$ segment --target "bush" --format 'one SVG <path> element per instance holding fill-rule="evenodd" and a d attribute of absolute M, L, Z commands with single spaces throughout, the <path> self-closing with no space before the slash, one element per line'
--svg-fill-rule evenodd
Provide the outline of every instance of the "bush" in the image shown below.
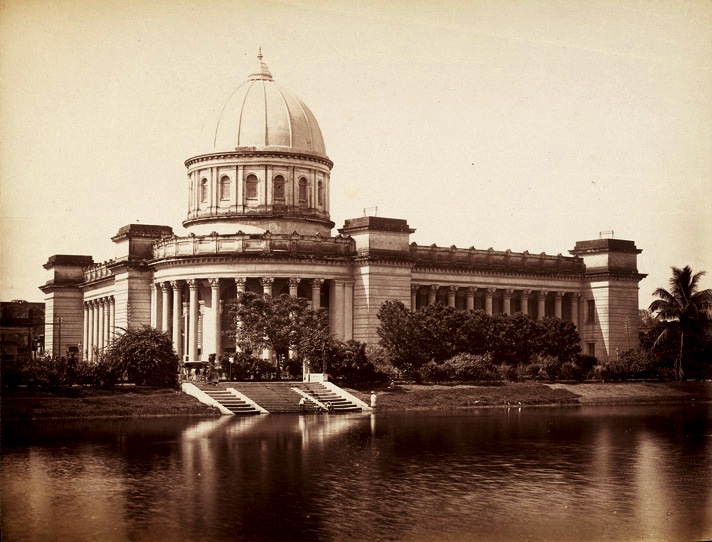
<path fill-rule="evenodd" d="M 642 350 L 636 349 L 634 350 L 629 350 L 619 354 L 616 358 L 612 358 L 606 363 L 601 364 L 595 368 L 597 373 L 602 380 L 620 380 L 641 379 L 656 378 L 660 376 L 656 366 L 656 359 L 649 352 Z"/>
<path fill-rule="evenodd" d="M 459 354 L 448 360 L 443 363 L 438 363 L 431 361 L 423 365 L 419 371 L 419 375 L 422 380 L 434 382 L 457 381 L 479 381 L 483 382 L 498 381 L 502 379 L 497 367 L 493 364 L 491 354 L 482 355 L 464 354 Z"/>
<path fill-rule="evenodd" d="M 167 333 L 157 331 L 156 329 L 145 326 L 137 330 L 129 330 L 122 334 L 109 346 L 103 359 L 100 364 L 105 362 L 108 366 L 107 376 L 115 381 L 121 379 L 125 379 L 138 385 L 146 385 L 160 387 L 175 387 L 178 370 L 179 359 L 173 348 L 172 340 Z"/>

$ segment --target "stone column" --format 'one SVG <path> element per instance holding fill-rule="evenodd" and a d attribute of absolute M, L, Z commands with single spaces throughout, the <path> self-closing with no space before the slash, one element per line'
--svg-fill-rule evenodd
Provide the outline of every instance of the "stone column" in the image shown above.
<path fill-rule="evenodd" d="M 562 317 L 562 300 L 565 292 L 560 291 L 556 291 L 558 292 L 555 292 L 555 317 L 561 319 Z"/>
<path fill-rule="evenodd" d="M 542 291 L 544 290 L 538 292 L 538 319 L 540 320 L 545 317 L 545 307 L 546 297 L 549 291 Z"/>
<path fill-rule="evenodd" d="M 458 287 L 452 285 L 448 287 L 448 295 L 447 299 L 448 307 L 453 307 L 453 309 L 456 305 L 456 298 Z"/>
<path fill-rule="evenodd" d="M 467 288 L 466 295 L 466 306 L 468 311 L 474 311 L 475 307 L 475 295 L 477 288 L 472 286 Z"/>
<path fill-rule="evenodd" d="M 301 279 L 299 278 L 293 277 L 288 279 L 289 285 L 289 295 L 294 298 L 298 298 L 298 290 L 299 284 Z"/>
<path fill-rule="evenodd" d="M 581 294 L 579 293 L 573 293 L 571 297 L 571 319 L 572 323 L 576 326 L 578 332 L 579 318 L 579 310 Z"/>
<path fill-rule="evenodd" d="M 411 284 L 411 307 L 410 305 L 411 310 L 416 310 L 417 306 L 417 298 L 418 294 L 419 286 L 418 284 Z"/>
<path fill-rule="evenodd" d="M 158 285 L 155 283 L 151 283 L 150 288 L 150 326 L 160 331 L 160 308 L 159 304 L 162 300 L 159 295 L 158 290 Z"/>
<path fill-rule="evenodd" d="M 508 315 L 511 314 L 511 300 L 514 290 L 512 289 L 505 289 L 503 293 L 503 313 Z"/>
<path fill-rule="evenodd" d="M 109 342 L 113 344 L 115 337 L 116 317 L 116 313 L 115 298 L 112 296 L 109 297 L 110 311 L 110 317 L 109 338 Z"/>
<path fill-rule="evenodd" d="M 199 284 L 197 279 L 188 279 L 187 282 L 189 289 L 188 322 L 188 345 L 189 361 L 198 361 L 198 322 L 199 312 L 198 293 Z"/>
<path fill-rule="evenodd" d="M 189 339 L 190 335 L 189 316 L 189 306 L 190 306 L 188 302 L 182 302 L 182 312 L 181 310 L 182 320 L 183 335 L 182 342 L 182 351 L 184 352 L 184 356 L 189 359 L 187 360 L 191 362 L 190 355 Z"/>
<path fill-rule="evenodd" d="M 485 292 L 485 310 L 486 314 L 491 315 L 493 314 L 493 296 L 496 291 L 496 288 L 487 288 Z"/>
<path fill-rule="evenodd" d="M 181 284 L 177 281 L 171 281 L 170 285 L 172 289 L 173 301 L 173 309 L 172 338 L 174 347 L 181 361 L 183 361 L 183 349 L 181 333 L 182 327 L 182 311 Z"/>
<path fill-rule="evenodd" d="M 428 304 L 431 305 L 435 304 L 435 303 L 437 299 L 437 294 L 439 287 L 439 285 L 435 284 L 431 284 L 428 293 Z"/>
<path fill-rule="evenodd" d="M 323 279 L 317 278 L 311 280 L 312 294 L 312 309 L 318 309 L 321 305 L 321 287 L 323 283 Z"/>
<path fill-rule="evenodd" d="M 340 280 L 334 280 L 334 318 L 334 325 L 335 329 L 331 331 L 335 337 L 340 340 L 344 340 L 344 308 L 345 304 L 344 297 L 344 281 Z"/>
<path fill-rule="evenodd" d="M 94 300 L 92 303 L 93 316 L 92 337 L 93 348 L 95 351 L 101 348 L 99 341 L 100 309 L 98 300 Z M 95 355 L 94 359 L 97 359 Z"/>
<path fill-rule="evenodd" d="M 274 278 L 270 277 L 264 277 L 260 279 L 263 290 L 263 294 L 271 297 L 273 294 L 273 288 Z"/>
<path fill-rule="evenodd" d="M 351 281 L 344 283 L 344 340 L 348 341 L 353 339 L 353 297 L 354 283 Z"/>
<path fill-rule="evenodd" d="M 111 305 L 108 296 L 104 301 L 104 343 L 102 347 L 107 348 L 111 341 L 110 334 L 111 309 Z"/>
<path fill-rule="evenodd" d="M 525 315 L 529 315 L 529 297 L 531 294 L 531 290 L 526 289 L 522 291 L 520 302 L 520 311 Z"/>
<path fill-rule="evenodd" d="M 209 280 L 211 291 L 211 305 L 213 309 L 214 317 L 214 325 L 213 332 L 216 358 L 219 359 L 222 352 L 221 328 L 220 299 L 220 278 L 213 278 Z"/>
<path fill-rule="evenodd" d="M 82 337 L 83 342 L 82 353 L 82 359 L 87 360 L 89 359 L 89 316 L 90 312 L 87 302 L 83 302 L 83 333 Z"/>
<path fill-rule="evenodd" d="M 98 313 L 99 318 L 98 325 L 98 338 L 97 343 L 100 351 L 103 351 L 105 346 L 104 338 L 105 326 L 105 307 L 104 298 L 97 300 L 98 306 Z"/>
<path fill-rule="evenodd" d="M 162 299 L 161 331 L 167 332 L 171 329 L 170 312 L 170 284 L 166 283 L 161 283 Z"/>

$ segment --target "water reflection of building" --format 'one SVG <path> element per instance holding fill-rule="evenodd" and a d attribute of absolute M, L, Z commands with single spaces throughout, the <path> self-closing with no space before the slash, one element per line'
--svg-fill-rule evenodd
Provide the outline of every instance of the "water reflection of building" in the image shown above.
<path fill-rule="evenodd" d="M 131 329 L 147 324 L 171 334 L 177 352 L 186 360 L 206 360 L 210 354 L 236 349 L 222 332 L 231 324 L 224 304 L 245 291 L 278 295 L 283 293 L 307 298 L 312 305 L 328 308 L 330 328 L 337 338 L 377 342 L 377 311 L 384 301 L 398 298 L 413 309 L 437 302 L 462 309 L 481 310 L 491 314 L 522 312 L 536 318 L 554 316 L 570 320 L 577 326 L 586 352 L 605 359 L 609 354 L 636 346 L 638 338 L 638 250 L 633 241 L 605 238 L 577 242 L 569 256 L 470 248 L 423 246 L 409 242 L 414 231 L 406 220 L 371 216 L 348 219 L 334 236 L 330 212 L 332 167 L 317 120 L 305 103 L 290 91 L 276 83 L 260 53 L 256 68 L 207 122 L 197 153 L 186 161 L 187 214 L 182 223 L 190 233 L 177 235 L 170 226 L 131 224 L 120 228 L 114 238 L 116 258 L 97 264 L 90 255 L 53 255 L 45 265 L 50 277 L 41 288 L 46 296 L 48 345 L 54 344 L 56 329 L 51 323 L 61 318 L 63 339 L 80 347 L 91 360 L 115 338 L 116 329 Z"/>

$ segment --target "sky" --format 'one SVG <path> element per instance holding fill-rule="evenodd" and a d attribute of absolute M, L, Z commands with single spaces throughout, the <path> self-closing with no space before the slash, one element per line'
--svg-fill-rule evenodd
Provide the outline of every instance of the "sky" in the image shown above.
<path fill-rule="evenodd" d="M 259 46 L 276 81 L 296 93 L 317 116 L 333 166 L 331 178 L 331 219 L 338 225 L 377 206 L 379 216 L 407 219 L 417 244 L 567 254 L 577 241 L 597 238 L 611 229 L 615 238 L 634 240 L 640 250 L 640 307 L 649 305 L 655 287 L 667 287 L 671 265 L 709 271 L 701 287 L 712 285 L 712 1 L 558 0 L 413 1 L 131 0 L 0 0 L 0 300 L 43 301 L 44 263 L 53 254 L 87 254 L 99 262 L 114 257 L 112 235 L 129 223 L 169 224 L 179 236 L 187 213 L 187 188 L 184 161 L 196 153 L 203 123 L 220 99 L 246 79 L 253 69 Z"/>

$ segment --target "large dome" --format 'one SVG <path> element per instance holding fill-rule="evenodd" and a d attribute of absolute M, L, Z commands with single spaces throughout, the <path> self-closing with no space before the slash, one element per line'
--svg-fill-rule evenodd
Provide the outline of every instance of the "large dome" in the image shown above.
<path fill-rule="evenodd" d="M 258 56 L 257 68 L 246 81 L 239 85 L 205 122 L 201 135 L 200 148 L 201 153 L 225 152 L 247 147 L 258 149 L 286 151 L 318 155 L 326 158 L 326 153 L 322 134 L 315 117 L 303 101 L 292 92 L 276 83 L 260 52 Z"/>

